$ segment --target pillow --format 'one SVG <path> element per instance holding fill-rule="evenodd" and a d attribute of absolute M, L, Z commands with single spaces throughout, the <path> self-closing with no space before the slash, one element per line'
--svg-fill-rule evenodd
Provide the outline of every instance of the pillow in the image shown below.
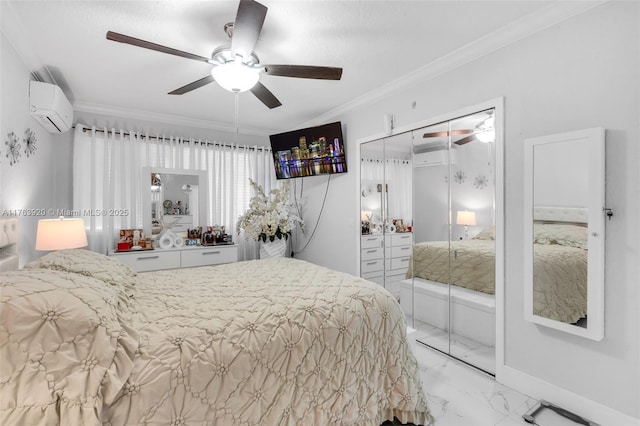
<path fill-rule="evenodd" d="M 588 249 L 588 230 L 586 226 L 572 224 L 550 223 L 534 223 L 534 234 L 533 243 L 549 245 L 553 244 L 584 249 Z"/>
<path fill-rule="evenodd" d="M 126 308 L 129 304 L 129 299 L 134 296 L 134 287 L 136 283 L 137 273 L 114 257 L 109 257 L 99 253 L 84 249 L 71 249 L 51 252 L 32 262 L 26 265 L 24 269 L 46 269 L 70 272 L 92 277 L 119 289 L 121 296 L 121 307 Z"/>
<path fill-rule="evenodd" d="M 472 238 L 472 239 L 479 240 L 495 240 L 495 227 L 491 227 L 483 230 Z"/>

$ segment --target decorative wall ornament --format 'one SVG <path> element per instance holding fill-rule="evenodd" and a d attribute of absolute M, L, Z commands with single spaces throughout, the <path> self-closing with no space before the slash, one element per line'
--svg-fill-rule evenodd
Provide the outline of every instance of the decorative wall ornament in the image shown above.
<path fill-rule="evenodd" d="M 6 157 L 10 159 L 10 165 L 13 165 L 19 161 L 19 157 L 21 156 L 20 151 L 21 145 L 17 136 L 13 132 L 7 133 L 7 139 L 4 144 L 7 146 L 7 150 Z"/>
<path fill-rule="evenodd" d="M 465 174 L 462 170 L 459 170 L 455 173 L 454 177 L 454 181 L 459 184 L 460 184 L 464 183 L 466 179 L 466 175 Z"/>
<path fill-rule="evenodd" d="M 24 151 L 27 157 L 36 153 L 37 148 L 36 145 L 37 139 L 34 131 L 29 128 L 28 127 L 25 131 L 23 140 L 25 144 L 25 149 Z"/>
<path fill-rule="evenodd" d="M 484 189 L 488 184 L 488 180 L 486 176 L 484 175 L 478 175 L 474 180 L 474 186 L 478 189 Z"/>

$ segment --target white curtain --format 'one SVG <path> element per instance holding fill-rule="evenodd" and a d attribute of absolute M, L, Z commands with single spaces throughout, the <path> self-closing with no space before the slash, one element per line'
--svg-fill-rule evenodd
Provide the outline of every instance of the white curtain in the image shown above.
<path fill-rule="evenodd" d="M 373 186 L 371 190 L 376 191 L 375 184 L 386 182 L 388 189 L 386 202 L 388 215 L 388 219 L 403 219 L 405 224 L 412 224 L 412 174 L 413 168 L 410 160 L 406 158 L 380 158 L 370 157 L 362 159 L 361 170 L 362 180 Z"/>
<path fill-rule="evenodd" d="M 276 186 L 276 181 L 271 153 L 268 148 L 255 146 L 251 147 L 224 143 L 137 133 L 122 130 L 87 128 L 77 125 L 74 138 L 73 185 L 74 211 L 85 219 L 90 249 L 104 254 L 114 248 L 119 229 L 143 228 L 142 203 L 149 198 L 142 192 L 151 190 L 147 182 L 141 183 L 141 167 L 171 168 L 186 170 L 203 170 L 207 172 L 207 200 L 207 214 L 200 226 L 222 225 L 239 246 L 239 260 L 250 259 L 257 257 L 257 244 L 236 233 L 236 223 L 239 216 L 248 208 L 251 192 L 249 178 L 255 180 L 268 191 Z"/>

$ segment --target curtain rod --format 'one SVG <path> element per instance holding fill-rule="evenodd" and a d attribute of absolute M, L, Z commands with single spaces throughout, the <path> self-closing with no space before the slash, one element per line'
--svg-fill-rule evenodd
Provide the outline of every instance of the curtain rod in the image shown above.
<path fill-rule="evenodd" d="M 230 144 L 221 142 L 210 142 L 212 141 L 198 139 L 196 142 L 200 144 L 227 147 L 231 148 L 235 146 Z M 261 149 L 270 151 L 269 147 L 260 146 L 260 147 L 253 146 L 249 146 L 243 145 L 244 149 L 251 150 Z M 82 126 L 82 131 L 85 132 L 94 130 L 96 132 L 105 133 L 105 130 L 96 128 L 94 129 L 84 126 Z M 137 135 L 136 137 L 160 140 L 160 136 Z M 132 134 L 126 131 L 124 132 L 117 132 L 117 134 L 121 134 L 124 136 L 129 136 Z M 192 138 L 174 137 L 174 139 L 180 139 L 185 140 L 194 139 L 196 138 Z M 73 128 L 77 127 L 74 124 Z M 162 138 L 165 139 L 164 135 Z"/>

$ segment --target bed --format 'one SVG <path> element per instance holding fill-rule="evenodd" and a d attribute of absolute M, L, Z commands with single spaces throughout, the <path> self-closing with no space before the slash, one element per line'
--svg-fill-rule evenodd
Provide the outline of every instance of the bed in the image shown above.
<path fill-rule="evenodd" d="M 583 209 L 541 207 L 536 209 L 533 231 L 534 278 L 533 276 L 534 314 L 558 321 L 569 323 L 575 323 L 586 316 L 587 308 L 587 243 L 588 239 L 586 223 L 580 221 Z M 407 278 L 418 278 L 423 282 L 448 283 L 466 289 L 493 295 L 495 291 L 495 243 L 492 230 L 484 230 L 472 239 L 455 241 L 434 241 L 415 244 L 410 268 L 407 273 Z M 565 213 L 570 210 L 571 217 L 559 217 L 560 212 Z"/>
<path fill-rule="evenodd" d="M 0 424 L 55 424 L 112 425 L 137 424 L 210 425 L 378 425 L 394 418 L 403 423 L 426 424 L 431 423 L 416 361 L 407 341 L 406 326 L 399 305 L 389 293 L 373 283 L 299 260 L 282 258 L 242 262 L 215 266 L 135 274 L 117 260 L 85 250 L 53 252 L 28 265 L 24 270 L 2 274 L 0 330 Z"/>
<path fill-rule="evenodd" d="M 495 241 L 491 239 L 478 238 L 468 240 L 446 241 L 435 241 L 418 243 L 414 245 L 413 255 L 411 265 L 407 273 L 407 277 L 416 277 L 441 283 L 449 283 L 464 288 L 489 294 L 495 294 Z"/>

